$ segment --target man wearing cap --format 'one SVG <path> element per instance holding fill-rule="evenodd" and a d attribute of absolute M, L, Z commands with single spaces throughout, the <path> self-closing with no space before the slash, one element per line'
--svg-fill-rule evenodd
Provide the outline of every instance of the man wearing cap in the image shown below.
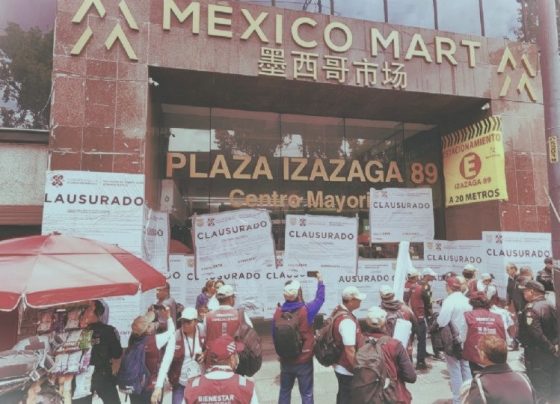
<path fill-rule="evenodd" d="M 405 283 L 403 297 L 403 302 L 407 304 L 408 305 L 410 305 L 410 300 L 412 292 L 412 290 L 417 284 L 418 279 L 420 274 L 419 273 L 415 268 L 410 269 L 407 274 L 407 279 Z"/>
<path fill-rule="evenodd" d="M 228 335 L 233 337 L 241 324 L 243 320 L 251 327 L 254 327 L 245 310 L 234 308 L 235 302 L 235 291 L 231 285 L 226 284 L 221 286 L 217 291 L 216 296 L 220 306 L 215 310 L 208 313 L 205 320 L 205 331 L 204 333 L 207 344 L 222 335 Z M 239 317 L 243 314 L 243 318 Z"/>
<path fill-rule="evenodd" d="M 196 309 L 192 307 L 187 307 L 183 311 L 179 321 L 182 327 L 175 333 L 175 345 L 173 357 L 167 372 L 168 378 L 172 388 L 172 404 L 180 404 L 183 402 L 184 392 L 189 380 L 193 378 L 201 375 L 202 371 L 203 354 L 204 344 L 198 324 L 198 313 Z"/>
<path fill-rule="evenodd" d="M 524 298 L 527 302 L 520 320 L 520 339 L 525 349 L 525 364 L 527 373 L 537 392 L 539 399 L 551 401 L 560 397 L 560 354 L 556 312 L 554 307 L 544 298 L 545 290 L 542 284 L 536 281 L 531 280 L 526 283 L 523 292 Z"/>
<path fill-rule="evenodd" d="M 157 301 L 154 307 L 156 312 L 159 325 L 158 327 L 158 331 L 165 331 L 167 326 L 167 316 L 163 312 L 165 308 L 169 308 L 170 312 L 170 317 L 173 321 L 175 325 L 177 318 L 177 311 L 176 302 L 174 298 L 170 294 L 170 285 L 167 281 L 164 287 L 156 289 L 156 297 Z"/>
<path fill-rule="evenodd" d="M 484 292 L 491 305 L 498 304 L 499 299 L 496 286 L 492 283 L 493 279 L 489 273 L 483 273 L 478 281 L 477 279 L 476 290 L 472 295 L 476 294 L 476 292 Z"/>
<path fill-rule="evenodd" d="M 230 335 L 222 335 L 207 344 L 207 362 L 210 366 L 206 374 L 190 379 L 187 386 L 184 399 L 186 404 L 213 403 L 237 403 L 258 404 L 258 400 L 256 395 L 254 382 L 243 376 L 234 373 L 239 362 L 238 353 L 243 351 L 244 347 L 242 342 L 236 342 Z"/>
<path fill-rule="evenodd" d="M 543 269 L 537 273 L 536 280 L 542 284 L 546 292 L 550 291 L 554 291 L 553 276 L 553 258 L 548 257 L 543 260 L 545 265 Z"/>
<path fill-rule="evenodd" d="M 358 321 L 352 312 L 360 307 L 361 303 L 367 296 L 361 292 L 354 286 L 349 286 L 344 289 L 342 293 L 342 303 L 333 312 L 331 316 L 332 318 L 340 312 L 344 313 L 334 320 L 333 326 L 335 343 L 339 346 L 343 346 L 343 350 L 338 362 L 334 365 L 334 369 L 338 382 L 337 404 L 345 404 L 350 402 L 351 396 L 350 394 L 356 350 L 360 346 L 362 339 L 362 335 Z"/>
<path fill-rule="evenodd" d="M 166 322 L 166 331 L 156 335 L 156 331 L 158 327 L 158 323 L 154 311 L 149 311 L 144 315 L 136 317 L 131 326 L 131 334 L 129 338 L 127 351 L 131 349 L 138 344 L 144 344 L 145 360 L 145 364 L 150 376 L 143 390 L 140 394 L 130 394 L 131 404 L 140 404 L 157 403 L 161 402 L 162 398 L 163 387 L 169 365 L 173 357 L 173 353 L 175 345 L 175 322 L 171 317 L 169 307 L 164 307 L 164 310 L 160 310 L 160 315 Z M 165 346 L 163 356 L 162 351 Z"/>
<path fill-rule="evenodd" d="M 81 326 L 87 326 L 87 330 L 92 331 L 91 343 L 92 345 L 90 364 L 96 366 L 92 378 L 91 391 L 97 393 L 104 403 L 119 403 L 120 401 L 112 368 L 112 361 L 120 358 L 122 354 L 122 349 L 118 332 L 115 328 L 102 322 L 102 320 L 105 310 L 104 304 L 99 300 L 95 300 L 91 304 L 85 311 L 81 320 Z M 90 395 L 72 402 L 83 404 L 88 403 L 92 403 L 93 395 Z"/>
<path fill-rule="evenodd" d="M 307 303 L 304 302 L 300 283 L 296 280 L 287 281 L 283 293 L 285 300 L 281 307 L 277 308 L 272 320 L 273 340 L 275 337 L 274 332 L 276 323 L 283 313 L 292 313 L 298 317 L 298 328 L 302 341 L 302 351 L 296 358 L 280 358 L 281 369 L 280 380 L 279 404 L 289 404 L 291 399 L 291 392 L 297 377 L 301 399 L 303 404 L 311 404 L 314 402 L 313 391 L 313 353 L 314 337 L 312 327 L 315 317 L 324 303 L 325 297 L 325 287 L 321 275 L 318 271 L 316 277 L 318 282 L 315 299 Z"/>
<path fill-rule="evenodd" d="M 474 265 L 470 264 L 466 264 L 463 269 L 462 275 L 465 279 L 467 283 L 467 287 L 468 289 L 467 294 L 467 298 L 471 293 L 475 293 L 477 290 L 477 280 L 476 275 L 477 269 Z"/>
<path fill-rule="evenodd" d="M 366 318 L 366 325 L 364 331 L 364 340 L 374 338 L 378 343 L 382 344 L 381 348 L 383 352 L 385 360 L 391 363 L 386 364 L 387 370 L 391 379 L 396 381 L 396 393 L 397 403 L 410 403 L 412 400 L 412 395 L 407 389 L 405 383 L 415 383 L 417 376 L 410 358 L 405 349 L 399 340 L 392 338 L 387 334 L 385 326 L 386 322 L 387 314 L 383 309 L 374 306 L 369 309 Z"/>
<path fill-rule="evenodd" d="M 417 352 L 417 362 L 416 369 L 421 370 L 427 369 L 428 367 L 425 361 L 427 355 L 426 350 L 426 344 L 427 322 L 432 315 L 432 295 L 430 282 L 437 278 L 437 274 L 430 268 L 425 268 L 422 272 L 422 279 L 416 282 L 416 284 L 411 286 L 410 301 L 410 306 L 417 320 L 417 324 L 416 333 L 418 337 Z"/>
<path fill-rule="evenodd" d="M 448 295 L 444 300 L 437 321 L 439 327 L 446 327 L 449 323 L 458 333 L 458 339 L 461 344 L 465 341 L 467 333 L 467 326 L 464 314 L 472 310 L 472 306 L 470 305 L 466 296 L 462 292 L 461 287 L 461 281 L 456 277 L 449 277 L 446 282 Z M 463 383 L 471 379 L 471 374 L 468 362 L 459 357 L 459 351 L 456 356 L 452 355 L 445 353 L 448 371 L 450 376 L 450 382 L 453 395 L 453 403 L 458 404 L 461 402 L 460 397 L 460 390 Z"/>
<path fill-rule="evenodd" d="M 411 359 L 412 358 L 414 335 L 417 331 L 417 320 L 411 308 L 404 303 L 396 299 L 392 286 L 386 285 L 382 285 L 380 288 L 380 292 L 381 302 L 380 306 L 387 314 L 385 324 L 385 328 L 388 335 L 393 336 L 398 319 L 402 319 L 410 322 L 410 332 L 408 340 L 403 336 L 404 342 L 402 339 L 401 341 L 405 347 Z"/>

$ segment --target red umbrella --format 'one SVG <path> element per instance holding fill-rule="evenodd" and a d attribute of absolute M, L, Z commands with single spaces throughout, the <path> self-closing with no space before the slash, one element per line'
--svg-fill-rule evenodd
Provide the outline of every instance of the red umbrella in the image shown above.
<path fill-rule="evenodd" d="M 44 236 L 34 236 L 0 241 L 0 311 L 10 311 L 16 308 L 22 299 L 30 307 L 39 308 L 112 296 L 131 295 L 165 285 L 166 278 L 154 268 L 132 254 L 116 246 L 88 239 L 51 234 Z"/>

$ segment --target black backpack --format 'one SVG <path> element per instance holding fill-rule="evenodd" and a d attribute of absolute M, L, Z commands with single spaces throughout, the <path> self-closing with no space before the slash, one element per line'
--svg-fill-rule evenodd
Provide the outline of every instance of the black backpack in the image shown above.
<path fill-rule="evenodd" d="M 392 379 L 389 374 L 388 367 L 393 367 L 396 372 L 395 364 L 387 363 L 383 351 L 383 346 L 392 339 L 388 336 L 384 336 L 376 340 L 372 337 L 367 338 L 364 344 L 356 353 L 356 361 L 353 370 L 353 376 L 351 386 L 351 404 L 382 403 L 394 403 L 398 401 L 397 388 L 396 380 Z"/>
<path fill-rule="evenodd" d="M 262 362 L 262 351 L 261 338 L 253 328 L 245 322 L 245 316 L 244 311 L 241 307 L 238 311 L 240 325 L 233 337 L 236 341 L 241 341 L 245 346 L 244 350 L 239 353 L 239 363 L 235 373 L 245 376 L 253 376 L 261 368 Z"/>
<path fill-rule="evenodd" d="M 295 358 L 302 352 L 303 342 L 299 328 L 300 315 L 301 308 L 293 312 L 282 312 L 278 318 L 274 320 L 273 340 L 276 353 L 282 358 L 291 359 Z"/>
<path fill-rule="evenodd" d="M 335 342 L 334 333 L 334 323 L 336 318 L 347 314 L 347 311 L 341 310 L 336 313 L 325 321 L 323 326 L 316 332 L 314 349 L 313 349 L 315 357 L 321 365 L 328 367 L 336 363 L 339 359 L 343 351 L 343 347 Z"/>

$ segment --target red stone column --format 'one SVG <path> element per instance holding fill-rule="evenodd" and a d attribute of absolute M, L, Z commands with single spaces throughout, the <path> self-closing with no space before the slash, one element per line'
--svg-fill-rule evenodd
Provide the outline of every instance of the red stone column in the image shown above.
<path fill-rule="evenodd" d="M 118 7 L 118 2 L 102 1 L 107 13 L 102 19 L 93 4 L 80 24 L 71 22 L 83 1 L 76 0 L 59 0 L 55 32 L 55 44 L 53 62 L 53 94 L 52 98 L 50 151 L 51 155 L 50 170 L 60 169 L 132 173 L 145 173 L 145 147 L 148 128 L 148 83 L 147 50 L 149 2 L 127 1 L 129 8 L 139 26 L 139 32 L 130 28 Z M 130 60 L 118 40 L 109 51 L 105 46 L 105 41 L 117 23 L 120 23 L 137 56 L 137 61 Z M 94 33 L 78 56 L 71 55 L 72 49 L 88 25 Z"/>

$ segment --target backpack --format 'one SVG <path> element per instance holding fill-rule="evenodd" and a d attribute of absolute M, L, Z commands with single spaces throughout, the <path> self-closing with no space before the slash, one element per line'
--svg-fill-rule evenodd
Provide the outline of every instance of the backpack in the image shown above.
<path fill-rule="evenodd" d="M 243 351 L 239 353 L 239 363 L 235 373 L 245 376 L 252 376 L 261 368 L 262 362 L 262 351 L 261 338 L 254 329 L 245 322 L 245 315 L 243 309 L 238 309 L 240 325 L 233 337 L 237 341 L 243 342 L 245 347 Z"/>
<path fill-rule="evenodd" d="M 281 316 L 274 320 L 273 340 L 276 353 L 282 358 L 293 359 L 302 353 L 303 341 L 299 330 L 300 312 L 301 308 L 293 312 L 281 312 Z"/>
<path fill-rule="evenodd" d="M 344 348 L 335 342 L 334 333 L 334 324 L 336 319 L 348 313 L 344 311 L 339 311 L 331 317 L 325 320 L 324 324 L 315 334 L 314 355 L 320 364 L 326 367 L 333 365 L 339 360 Z"/>
<path fill-rule="evenodd" d="M 387 368 L 394 365 L 387 362 L 383 351 L 383 346 L 392 339 L 388 335 L 377 339 L 371 337 L 367 338 L 364 344 L 356 353 L 356 361 L 353 370 L 353 376 L 351 384 L 351 404 L 380 403 L 394 403 L 398 401 L 397 386 L 396 380 L 392 379 Z"/>
<path fill-rule="evenodd" d="M 119 389 L 126 394 L 141 394 L 148 382 L 150 377 L 150 373 L 145 362 L 145 348 L 148 336 L 143 338 L 127 348 L 124 355 L 116 378 Z"/>
<path fill-rule="evenodd" d="M 387 312 L 386 321 L 386 326 L 385 324 L 387 334 L 390 336 L 394 336 L 394 330 L 398 319 L 404 319 L 403 313 L 402 313 L 400 309 L 399 310 L 393 311 L 385 311 Z"/>

